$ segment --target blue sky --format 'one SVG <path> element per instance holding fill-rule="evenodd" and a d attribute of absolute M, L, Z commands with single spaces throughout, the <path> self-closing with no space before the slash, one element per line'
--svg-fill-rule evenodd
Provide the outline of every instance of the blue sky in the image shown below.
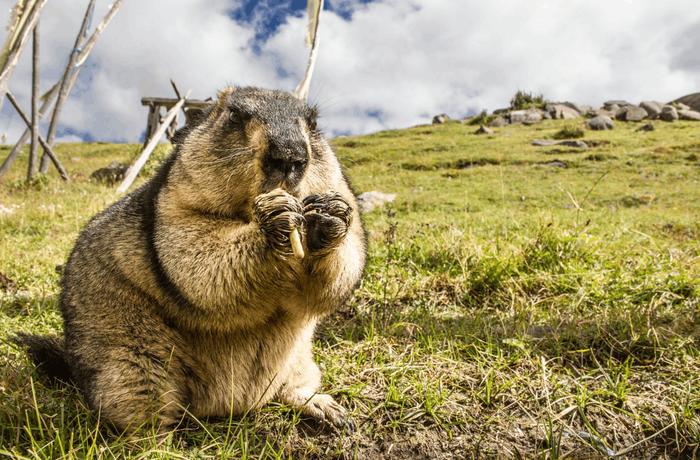
<path fill-rule="evenodd" d="M 654 0 L 490 0 L 327 0 L 320 27 L 321 48 L 309 98 L 321 108 L 321 126 L 331 135 L 368 132 L 429 122 L 433 114 L 445 112 L 454 117 L 505 106 L 516 89 L 542 93 L 552 100 L 569 100 L 596 105 L 608 99 L 627 99 L 633 102 L 649 99 L 666 101 L 700 89 L 700 11 L 695 0 L 660 1 Z M 304 72 L 308 50 L 304 47 L 305 0 L 127 0 L 96 46 L 63 113 L 60 134 L 64 140 L 138 141 L 145 127 L 146 111 L 140 104 L 141 96 L 171 96 L 170 77 L 198 98 L 213 96 L 225 85 L 251 85 L 293 90 Z M 42 89 L 46 90 L 60 75 L 88 0 L 48 2 L 42 20 Z M 28 53 L 24 53 L 10 86 L 24 107 L 29 108 L 30 69 Z M 11 144 L 24 127 L 7 103 L 0 113 L 0 137 L 4 132 Z M 95 24 L 106 11 L 111 0 L 97 0 Z M 16 0 L 0 0 L 0 11 L 7 11 Z"/>

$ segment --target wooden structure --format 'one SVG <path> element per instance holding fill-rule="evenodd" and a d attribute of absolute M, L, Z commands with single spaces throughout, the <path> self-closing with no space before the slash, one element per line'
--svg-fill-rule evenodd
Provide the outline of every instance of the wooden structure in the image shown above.
<path fill-rule="evenodd" d="M 32 108 L 30 121 L 24 114 L 14 98 L 12 105 L 28 126 L 11 151 L 0 166 L 0 177 L 5 174 L 18 156 L 27 140 L 31 139 L 31 144 L 27 179 L 32 180 L 38 166 L 39 172 L 46 173 L 50 162 L 56 166 L 62 178 L 68 181 L 68 176 L 55 155 L 50 149 L 54 142 L 60 111 L 70 92 L 76 82 L 81 69 L 100 36 L 121 6 L 123 0 L 117 0 L 113 3 L 105 16 L 89 36 L 87 32 L 93 16 L 96 0 L 89 0 L 76 40 L 61 78 L 41 98 L 39 92 L 39 39 L 37 26 L 40 12 L 47 0 L 18 0 L 17 5 L 13 11 L 15 16 L 5 46 L 0 54 L 0 107 L 6 93 L 9 99 L 11 94 L 7 89 L 10 77 L 29 32 L 33 32 L 32 89 Z M 51 110 L 51 118 L 46 140 L 38 135 L 40 119 Z M 39 166 L 38 162 L 37 144 L 45 150 Z M 39 108 L 39 100 L 43 101 Z"/>
<path fill-rule="evenodd" d="M 144 143 L 144 147 L 156 132 L 163 121 L 164 121 L 163 108 L 167 114 L 179 102 L 180 98 L 143 97 L 141 100 L 142 105 L 149 108 Z M 182 106 L 186 119 L 186 123 L 193 117 L 205 110 L 211 103 L 211 99 L 205 100 L 186 100 Z M 171 140 L 177 128 L 179 120 L 179 110 L 166 129 L 165 133 L 168 140 Z"/>

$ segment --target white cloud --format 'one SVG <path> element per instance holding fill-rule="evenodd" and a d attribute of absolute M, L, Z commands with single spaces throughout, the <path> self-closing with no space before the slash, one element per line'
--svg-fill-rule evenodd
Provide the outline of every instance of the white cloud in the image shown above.
<path fill-rule="evenodd" d="M 657 1 L 555 0 L 494 0 L 490 2 L 459 0 L 384 0 L 362 5 L 352 0 L 330 1 L 334 11 L 325 11 L 321 24 L 321 47 L 317 70 L 311 89 L 311 99 L 320 105 L 324 125 L 328 131 L 361 133 L 429 121 L 433 114 L 444 111 L 456 116 L 487 108 L 503 107 L 517 88 L 542 93 L 548 97 L 597 104 L 609 98 L 668 100 L 699 89 L 700 10 L 694 0 Z M 238 24 L 228 15 L 238 2 L 222 0 L 127 0 L 97 46 L 63 115 L 63 125 L 76 132 L 89 132 L 94 138 L 135 141 L 145 126 L 145 110 L 139 103 L 143 95 L 171 95 L 168 79 L 172 76 L 182 88 L 193 88 L 193 97 L 207 97 L 228 83 L 247 84 L 287 89 L 294 88 L 303 71 L 307 52 L 303 45 L 305 17 L 291 17 L 254 53 L 250 45 L 265 8 L 250 24 Z M 86 2 L 49 2 L 42 20 L 44 82 L 56 79 L 71 47 Z M 11 86 L 28 108 L 29 53 L 25 54 Z M 6 103 L 0 116 L 0 132 L 10 130 L 13 138 L 21 127 Z M 95 21 L 106 11 L 107 2 L 100 0 Z M 0 11 L 8 9 L 14 0 L 0 0 Z"/>

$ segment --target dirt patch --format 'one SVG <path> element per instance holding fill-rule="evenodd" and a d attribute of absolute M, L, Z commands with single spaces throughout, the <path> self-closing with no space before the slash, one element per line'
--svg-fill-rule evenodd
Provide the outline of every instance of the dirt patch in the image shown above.
<path fill-rule="evenodd" d="M 488 158 L 479 158 L 477 159 L 461 159 L 449 162 L 438 162 L 430 164 L 420 163 L 403 163 L 399 166 L 404 170 L 415 171 L 431 171 L 443 169 L 467 169 L 475 167 L 502 164 L 499 160 Z"/>
<path fill-rule="evenodd" d="M 0 273 L 0 291 L 12 293 L 17 291 L 17 283 L 13 280 L 1 272 Z"/>
<path fill-rule="evenodd" d="M 617 159 L 617 157 L 613 155 L 598 153 L 594 154 L 591 154 L 585 157 L 584 160 L 589 161 L 593 161 L 597 162 L 613 160 Z"/>
<path fill-rule="evenodd" d="M 620 201 L 623 207 L 631 208 L 636 207 L 645 206 L 650 204 L 656 200 L 656 196 L 652 194 L 646 194 L 637 196 L 628 195 L 621 198 Z"/>

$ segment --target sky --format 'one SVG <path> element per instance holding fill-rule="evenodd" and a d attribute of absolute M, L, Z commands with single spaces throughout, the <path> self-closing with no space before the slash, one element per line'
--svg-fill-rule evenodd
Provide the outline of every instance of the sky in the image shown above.
<path fill-rule="evenodd" d="M 542 94 L 549 99 L 598 105 L 609 99 L 668 101 L 700 89 L 700 9 L 696 0 L 327 0 L 320 24 L 320 49 L 309 100 L 320 108 L 320 126 L 330 135 L 359 134 L 429 122 L 434 114 L 445 112 L 454 117 L 505 107 L 517 89 Z M 304 44 L 306 21 L 304 0 L 124 0 L 123 6 L 97 43 L 63 112 L 58 141 L 93 140 L 136 143 L 142 139 L 147 115 L 139 100 L 144 96 L 174 97 L 168 80 L 172 77 L 183 91 L 190 89 L 194 98 L 214 97 L 217 89 L 230 85 L 252 85 L 292 91 L 303 75 L 308 52 Z M 41 89 L 46 90 L 61 76 L 88 0 L 54 0 L 47 3 L 41 19 Z M 25 110 L 29 109 L 31 78 L 29 45 L 23 54 L 10 86 Z M 7 134 L 7 143 L 14 143 L 24 126 L 6 101 L 0 111 L 0 135 Z M 6 23 L 15 0 L 0 0 L 0 23 Z M 98 0 L 93 25 L 106 13 L 110 1 Z"/>

